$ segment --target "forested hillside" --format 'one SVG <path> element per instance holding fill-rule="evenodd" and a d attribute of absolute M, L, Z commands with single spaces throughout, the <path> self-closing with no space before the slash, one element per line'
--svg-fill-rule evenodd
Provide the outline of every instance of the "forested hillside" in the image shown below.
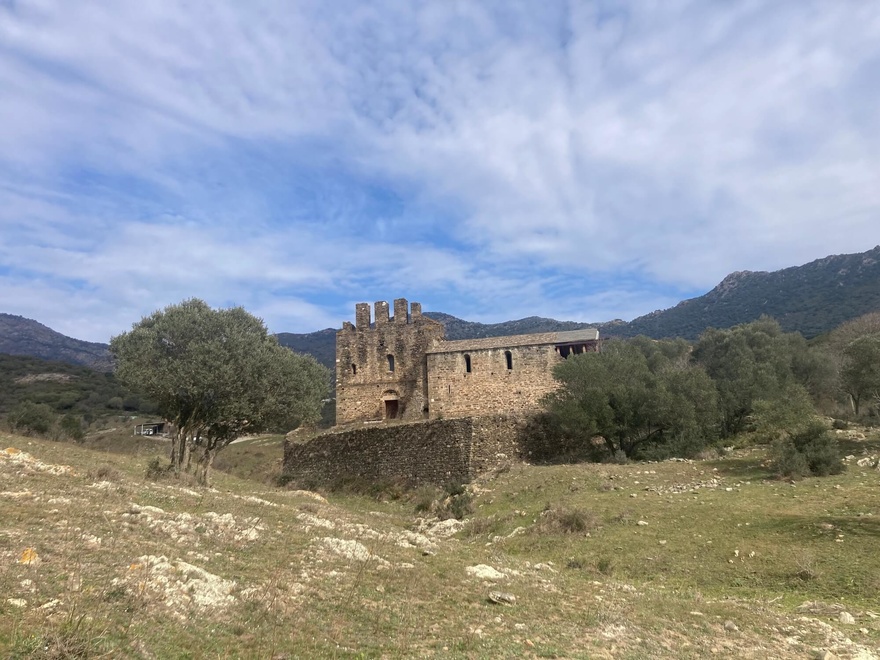
<path fill-rule="evenodd" d="M 78 340 L 61 334 L 34 320 L 0 312 L 0 354 L 16 355 L 34 357 L 46 360 L 56 360 L 86 366 L 101 371 L 112 371 L 112 363 L 107 344 Z"/>

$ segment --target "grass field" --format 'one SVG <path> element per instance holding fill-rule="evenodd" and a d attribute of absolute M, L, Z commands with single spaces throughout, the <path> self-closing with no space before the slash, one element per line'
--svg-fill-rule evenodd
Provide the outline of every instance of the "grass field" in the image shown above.
<path fill-rule="evenodd" d="M 474 511 L 462 521 L 433 519 L 415 510 L 428 491 L 402 495 L 395 491 L 377 497 L 287 490 L 270 485 L 282 455 L 280 437 L 254 438 L 225 449 L 213 489 L 203 491 L 171 479 L 149 480 L 143 475 L 151 459 L 164 453 L 159 443 L 130 454 L 0 434 L 0 656 L 15 658 L 240 658 L 358 657 L 810 658 L 829 651 L 841 659 L 880 657 L 880 537 L 880 473 L 870 464 L 880 453 L 880 436 L 851 436 L 844 445 L 849 469 L 841 475 L 792 483 L 771 479 L 763 449 L 743 449 L 714 460 L 621 465 L 514 465 L 485 476 L 470 487 Z"/>

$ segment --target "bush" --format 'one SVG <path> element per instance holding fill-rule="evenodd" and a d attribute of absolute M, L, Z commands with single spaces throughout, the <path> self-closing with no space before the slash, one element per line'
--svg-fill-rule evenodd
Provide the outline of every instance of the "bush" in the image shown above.
<path fill-rule="evenodd" d="M 821 423 L 815 422 L 785 439 L 778 441 L 774 446 L 774 467 L 778 474 L 783 477 L 824 476 L 841 473 L 845 468 L 839 454 L 839 443 Z"/>
<path fill-rule="evenodd" d="M 155 481 L 160 479 L 166 475 L 168 471 L 168 466 L 159 457 L 153 457 L 148 464 L 145 470 L 145 477 L 146 479 Z"/>
<path fill-rule="evenodd" d="M 838 419 L 834 419 L 832 423 L 832 428 L 836 430 L 848 430 L 849 426 L 848 422 Z"/>
<path fill-rule="evenodd" d="M 12 431 L 26 435 L 46 435 L 52 428 L 55 422 L 56 415 L 50 406 L 44 403 L 39 404 L 28 401 L 24 401 L 11 412 L 8 417 L 8 422 Z"/>
<path fill-rule="evenodd" d="M 597 528 L 599 523 L 597 517 L 590 512 L 579 508 L 552 507 L 548 505 L 542 513 L 539 523 L 535 529 L 541 533 L 585 534 Z"/>
<path fill-rule="evenodd" d="M 809 475 L 809 469 L 807 461 L 804 455 L 797 451 L 796 447 L 791 439 L 785 439 L 776 441 L 773 447 L 773 453 L 774 457 L 773 468 L 777 475 L 781 477 L 792 478 L 797 478 Z"/>
<path fill-rule="evenodd" d="M 414 491 L 413 496 L 415 503 L 415 513 L 428 513 L 433 509 L 438 498 L 438 492 L 435 487 L 428 485 L 424 485 L 419 487 Z"/>
<path fill-rule="evenodd" d="M 448 512 L 457 520 L 461 520 L 466 516 L 474 512 L 472 497 L 469 493 L 465 492 L 451 497 L 447 507 Z"/>
<path fill-rule="evenodd" d="M 59 425 L 62 434 L 80 444 L 85 439 L 85 432 L 80 418 L 74 414 L 68 413 L 61 420 Z"/>

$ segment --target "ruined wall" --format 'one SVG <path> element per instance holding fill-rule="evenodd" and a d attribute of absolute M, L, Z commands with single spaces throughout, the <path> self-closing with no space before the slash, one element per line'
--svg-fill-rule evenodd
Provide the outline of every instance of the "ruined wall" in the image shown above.
<path fill-rule="evenodd" d="M 562 360 L 552 345 L 470 350 L 466 352 L 431 353 L 427 356 L 428 370 L 428 396 L 431 419 L 483 415 L 494 412 L 521 414 L 538 411 L 542 397 L 557 386 L 552 374 L 553 367 Z M 467 371 L 466 355 L 470 358 L 470 372 Z M 508 352 L 511 368 L 508 369 Z"/>
<path fill-rule="evenodd" d="M 469 418 L 375 425 L 346 430 L 332 430 L 301 441 L 285 442 L 283 474 L 288 478 L 310 487 L 329 484 L 350 477 L 374 480 L 403 479 L 415 484 L 430 483 L 441 485 L 451 482 L 466 483 L 478 474 L 527 455 L 523 433 L 527 428 L 528 420 L 512 416 L 498 415 L 480 418 Z"/>
<path fill-rule="evenodd" d="M 443 325 L 421 315 L 421 305 L 413 302 L 410 314 L 406 299 L 396 299 L 394 303 L 394 317 L 389 319 L 389 307 L 386 301 L 375 302 L 375 326 L 371 327 L 370 307 L 366 302 L 356 305 L 356 325 L 346 322 L 337 334 L 336 349 L 336 404 L 337 424 L 369 420 L 395 419 L 414 420 L 426 418 L 428 406 L 425 351 L 436 341 L 443 338 Z"/>

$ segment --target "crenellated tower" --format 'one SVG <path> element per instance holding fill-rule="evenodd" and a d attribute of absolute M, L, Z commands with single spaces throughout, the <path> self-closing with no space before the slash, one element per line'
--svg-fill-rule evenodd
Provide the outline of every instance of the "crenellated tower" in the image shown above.
<path fill-rule="evenodd" d="M 371 311 L 369 303 L 357 303 L 355 311 L 355 325 L 345 321 L 341 330 L 337 331 L 336 348 L 336 407 L 337 425 L 358 421 L 376 421 L 392 419 L 414 420 L 427 418 L 429 413 L 427 390 L 427 351 L 444 337 L 444 328 L 440 323 L 422 315 L 420 304 L 401 298 L 393 301 L 393 318 L 387 301 L 375 301 L 373 308 L 375 322 L 371 322 Z"/>

